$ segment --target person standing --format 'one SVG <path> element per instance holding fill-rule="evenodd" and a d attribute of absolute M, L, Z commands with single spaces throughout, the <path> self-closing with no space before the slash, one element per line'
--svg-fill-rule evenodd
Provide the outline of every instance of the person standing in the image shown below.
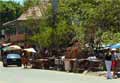
<path fill-rule="evenodd" d="M 27 54 L 27 52 L 24 52 L 22 56 L 22 63 L 25 69 L 26 68 L 27 68 L 29 61 Z"/>
<path fill-rule="evenodd" d="M 107 49 L 105 55 L 105 64 L 107 72 L 106 76 L 108 80 L 109 79 L 112 79 L 111 66 L 112 68 L 112 57 L 111 50 L 109 49 Z"/>
<path fill-rule="evenodd" d="M 80 47 L 79 49 L 80 44 L 78 40 L 77 39 L 74 43 L 73 47 L 72 48 L 72 57 L 73 61 L 71 61 L 72 70 L 73 72 L 77 72 L 78 66 L 79 68 L 78 64 L 79 62 L 78 61 L 79 51 Z"/>
<path fill-rule="evenodd" d="M 116 49 L 112 49 L 111 54 L 112 52 L 112 66 L 113 74 L 113 78 L 117 78 L 117 63 L 118 57 L 117 56 Z"/>
<path fill-rule="evenodd" d="M 71 58 L 71 47 L 68 47 L 66 50 L 65 58 L 64 63 L 65 67 L 65 71 L 70 72 L 71 68 L 70 60 Z"/>

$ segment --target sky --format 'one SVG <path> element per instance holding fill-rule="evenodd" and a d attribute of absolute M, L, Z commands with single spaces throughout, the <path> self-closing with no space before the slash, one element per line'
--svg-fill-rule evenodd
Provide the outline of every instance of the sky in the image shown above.
<path fill-rule="evenodd" d="M 18 3 L 22 4 L 24 0 L 1 0 L 4 1 L 11 1 L 20 2 Z"/>

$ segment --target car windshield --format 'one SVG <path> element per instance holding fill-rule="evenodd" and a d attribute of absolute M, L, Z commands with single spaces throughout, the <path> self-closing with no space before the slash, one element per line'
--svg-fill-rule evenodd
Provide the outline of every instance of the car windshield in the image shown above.
<path fill-rule="evenodd" d="M 18 54 L 7 54 L 7 58 L 20 58 L 22 57 Z"/>

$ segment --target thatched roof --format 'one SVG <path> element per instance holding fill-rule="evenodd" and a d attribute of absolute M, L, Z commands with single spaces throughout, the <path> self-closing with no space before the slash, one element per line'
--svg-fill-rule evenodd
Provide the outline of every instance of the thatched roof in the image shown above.
<path fill-rule="evenodd" d="M 21 15 L 17 20 L 23 20 L 36 19 L 40 19 L 40 18 L 42 15 L 41 8 L 37 6 L 35 7 L 29 8 L 26 12 Z"/>
<path fill-rule="evenodd" d="M 4 23 L 3 26 L 5 26 L 16 22 L 29 20 L 32 19 L 38 20 L 39 19 L 42 17 L 47 8 L 47 5 L 40 5 L 42 6 L 38 6 L 32 7 L 30 8 L 21 15 L 18 19 Z"/>

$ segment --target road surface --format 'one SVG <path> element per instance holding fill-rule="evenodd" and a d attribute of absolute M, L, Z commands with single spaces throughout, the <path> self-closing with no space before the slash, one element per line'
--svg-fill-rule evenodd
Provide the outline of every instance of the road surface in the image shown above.
<path fill-rule="evenodd" d="M 107 80 L 103 77 L 94 76 L 86 75 L 79 74 L 67 73 L 63 72 L 51 71 L 47 70 L 33 69 L 24 69 L 21 67 L 13 67 L 15 66 L 4 68 L 0 63 L 0 83 L 120 83 L 120 79 Z"/>

